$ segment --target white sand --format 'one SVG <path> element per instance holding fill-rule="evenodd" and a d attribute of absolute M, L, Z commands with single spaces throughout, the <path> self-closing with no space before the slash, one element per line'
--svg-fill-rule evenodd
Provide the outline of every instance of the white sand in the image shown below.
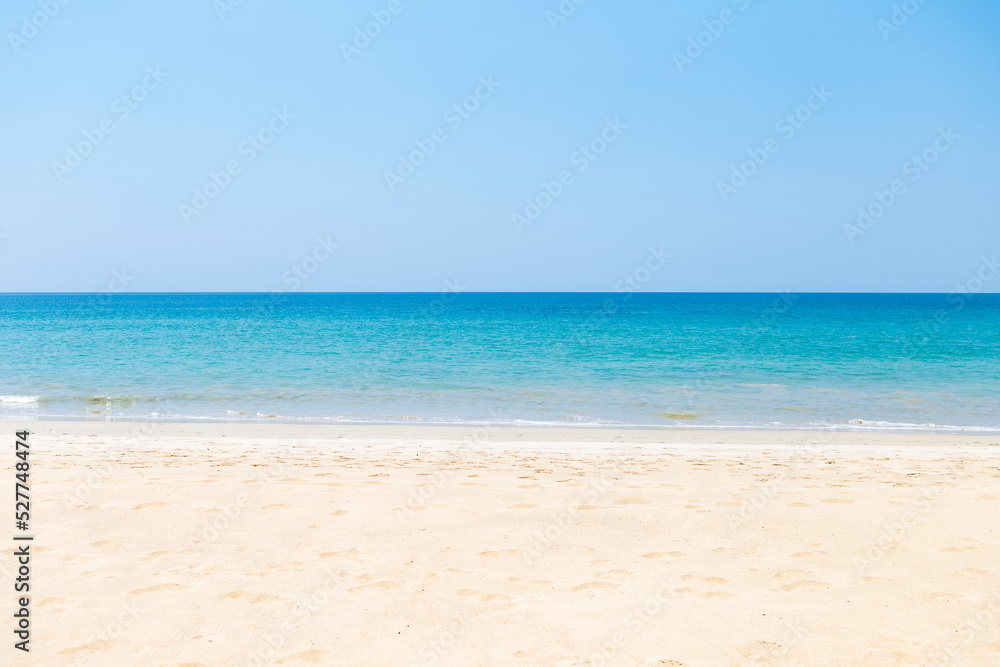
<path fill-rule="evenodd" d="M 19 654 L 9 629 L 0 664 L 35 665 L 683 665 L 1000 665 L 1000 439 L 995 436 L 488 428 L 162 425 L 32 422 L 32 653 Z M 4 547 L 2 614 L 14 612 L 12 548 Z M 13 487 L 13 431 L 26 425 L 5 421 L 4 487 Z"/>

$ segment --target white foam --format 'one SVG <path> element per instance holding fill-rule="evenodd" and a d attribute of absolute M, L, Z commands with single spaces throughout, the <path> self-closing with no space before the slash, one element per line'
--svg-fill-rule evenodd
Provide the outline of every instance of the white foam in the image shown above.
<path fill-rule="evenodd" d="M 37 404 L 41 397 L 37 396 L 9 395 L 0 395 L 0 404 L 19 405 L 37 405 Z"/>

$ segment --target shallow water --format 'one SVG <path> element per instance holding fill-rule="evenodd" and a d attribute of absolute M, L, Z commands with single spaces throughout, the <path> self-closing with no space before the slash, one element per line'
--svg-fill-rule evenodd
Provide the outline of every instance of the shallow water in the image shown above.
<path fill-rule="evenodd" d="M 0 419 L 51 418 L 449 423 L 477 422 L 727 428 L 950 429 L 1000 431 L 1000 295 L 673 294 L 464 294 L 394 294 L 0 295 Z"/>

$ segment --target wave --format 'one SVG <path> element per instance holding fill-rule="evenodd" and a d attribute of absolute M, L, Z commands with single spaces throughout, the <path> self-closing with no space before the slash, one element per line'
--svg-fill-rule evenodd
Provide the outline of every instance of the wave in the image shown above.
<path fill-rule="evenodd" d="M 464 418 L 455 416 L 383 415 L 291 415 L 274 412 L 226 409 L 208 414 L 181 412 L 150 412 L 142 414 L 120 414 L 92 413 L 87 415 L 73 414 L 45 414 L 44 419 L 99 421 L 207 422 L 212 423 L 255 423 L 393 425 L 409 424 L 445 426 L 552 427 L 591 429 L 609 428 L 654 430 L 696 430 L 821 431 L 911 432 L 999 434 L 999 427 L 900 422 L 855 419 L 836 421 L 791 422 L 746 420 L 710 423 L 693 423 L 682 418 L 671 424 L 620 421 L 573 415 L 565 415 L 555 419 L 509 418 Z M 0 409 L 0 420 L 5 418 Z M 18 418 L 12 413 L 9 418 Z"/>
<path fill-rule="evenodd" d="M 41 396 L 9 395 L 0 395 L 0 404 L 5 405 L 28 405 L 37 406 L 40 402 L 42 398 Z"/>
<path fill-rule="evenodd" d="M 870 430 L 900 430 L 923 431 L 959 431 L 982 432 L 1000 432 L 1000 428 L 979 426 L 966 426 L 946 425 L 930 423 L 921 423 L 895 422 L 872 420 L 853 419 L 847 421 L 848 428 Z"/>

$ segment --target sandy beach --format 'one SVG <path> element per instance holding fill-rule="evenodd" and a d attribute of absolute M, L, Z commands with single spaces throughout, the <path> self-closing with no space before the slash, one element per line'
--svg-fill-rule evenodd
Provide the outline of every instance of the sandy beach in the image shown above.
<path fill-rule="evenodd" d="M 946 434 L 692 431 L 468 427 L 93 423 L 7 422 L 10 446 L 3 459 L 7 484 L 13 485 L 14 430 L 31 429 L 31 654 L 14 658 L 24 665 L 759 665 L 1000 665 L 1000 437 Z M 1 565 L 7 583 L 16 575 L 12 548 L 5 548 Z M 16 601 L 9 587 L 4 603 L 10 614 Z"/>

